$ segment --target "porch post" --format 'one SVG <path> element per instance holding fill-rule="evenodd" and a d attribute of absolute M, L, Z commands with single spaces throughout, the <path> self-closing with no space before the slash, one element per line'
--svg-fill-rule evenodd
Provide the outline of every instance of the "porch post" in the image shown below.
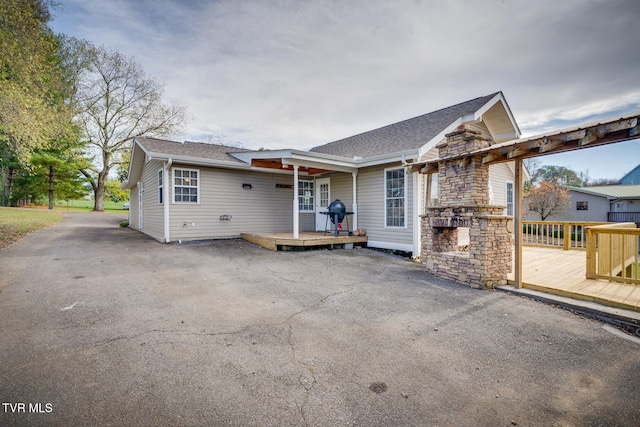
<path fill-rule="evenodd" d="M 354 213 L 353 216 L 353 224 L 352 226 L 353 230 L 357 230 L 358 224 L 358 219 L 357 196 L 357 172 L 352 172 L 352 180 L 353 182 L 352 187 L 353 199 L 352 208 Z"/>
<path fill-rule="evenodd" d="M 516 159 L 515 161 L 514 208 L 514 237 L 515 241 L 514 256 L 514 275 L 515 289 L 522 289 L 522 235 L 523 231 L 522 226 L 522 188 L 523 180 L 522 171 L 523 159 Z"/>
<path fill-rule="evenodd" d="M 299 165 L 294 165 L 294 187 L 293 210 L 293 238 L 298 240 L 299 236 L 299 205 L 298 201 L 299 185 L 298 181 L 299 179 L 298 175 L 299 169 Z"/>

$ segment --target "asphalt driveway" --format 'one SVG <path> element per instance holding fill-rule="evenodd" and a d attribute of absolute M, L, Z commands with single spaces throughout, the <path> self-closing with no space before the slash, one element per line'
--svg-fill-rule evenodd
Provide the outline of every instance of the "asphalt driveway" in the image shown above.
<path fill-rule="evenodd" d="M 0 425 L 227 426 L 640 426 L 640 344 L 610 332 L 600 323 L 545 304 L 499 292 L 473 290 L 426 274 L 414 262 L 370 250 L 283 252 L 276 253 L 239 240 L 162 245 L 134 231 L 117 227 L 121 217 L 108 214 L 68 214 L 60 224 L 36 233 L 0 252 Z"/>

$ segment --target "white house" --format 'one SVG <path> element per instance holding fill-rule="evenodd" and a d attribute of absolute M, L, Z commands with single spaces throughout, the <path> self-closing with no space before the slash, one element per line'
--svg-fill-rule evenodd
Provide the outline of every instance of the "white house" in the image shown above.
<path fill-rule="evenodd" d="M 424 175 L 406 172 L 404 164 L 436 157 L 435 146 L 462 123 L 497 143 L 518 138 L 520 132 L 502 92 L 497 92 L 394 124 L 319 146 L 307 151 L 290 149 L 254 151 L 216 145 L 190 142 L 183 143 L 147 138 L 135 138 L 128 181 L 122 187 L 131 190 L 130 226 L 162 242 L 203 239 L 239 237 L 241 233 L 292 232 L 295 238 L 300 231 L 325 230 L 326 215 L 322 215 L 332 200 L 340 199 L 354 215 L 350 219 L 352 228 L 366 228 L 369 246 L 405 251 L 420 256 L 420 226 L 418 216 L 424 209 L 425 186 Z M 490 181 L 494 205 L 505 205 L 507 214 L 513 214 L 513 163 L 504 163 L 490 167 Z"/>

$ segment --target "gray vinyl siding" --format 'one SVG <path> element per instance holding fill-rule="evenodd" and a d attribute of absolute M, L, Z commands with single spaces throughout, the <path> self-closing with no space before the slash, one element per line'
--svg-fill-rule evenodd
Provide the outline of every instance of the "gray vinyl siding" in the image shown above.
<path fill-rule="evenodd" d="M 489 167 L 489 178 L 491 182 L 494 197 L 493 204 L 497 206 L 507 206 L 507 181 L 511 182 L 515 184 L 515 179 L 513 170 L 514 164 L 513 162 L 507 162 L 491 165 Z M 514 188 L 514 198 L 515 196 L 515 186 Z M 506 215 L 506 207 L 504 213 Z"/>
<path fill-rule="evenodd" d="M 129 222 L 129 227 L 138 230 L 139 228 L 138 219 L 139 221 L 138 197 L 138 188 L 137 186 L 130 190 L 130 199 Z"/>
<path fill-rule="evenodd" d="M 330 191 L 331 201 L 338 199 L 344 203 L 347 211 L 352 212 L 353 210 L 353 178 L 351 173 L 333 173 L 321 178 L 330 177 Z"/>
<path fill-rule="evenodd" d="M 275 174 L 225 169 L 185 166 L 184 169 L 199 169 L 200 191 L 199 204 L 179 204 L 173 202 L 173 188 L 170 186 L 170 212 L 169 219 L 171 240 L 190 240 L 216 238 L 228 238 L 239 237 L 241 233 L 263 233 L 292 231 L 293 223 L 293 188 L 278 188 L 276 184 L 293 185 L 293 177 L 289 175 Z M 313 226 L 312 221 L 313 214 L 300 214 L 301 231 Z M 232 216 L 230 221 L 220 221 L 222 215 Z M 243 189 L 242 184 L 250 184 L 252 189 Z M 183 168 L 175 163 L 172 168 Z"/>
<path fill-rule="evenodd" d="M 394 249 L 401 247 L 411 248 L 413 244 L 412 234 L 414 217 L 412 197 L 413 185 L 413 179 L 411 175 L 407 175 L 407 188 L 405 189 L 406 207 L 407 212 L 406 216 L 405 227 L 401 228 L 385 227 L 385 169 L 402 167 L 401 162 L 393 165 L 386 165 L 364 168 L 359 171 L 357 181 L 358 215 L 358 226 L 366 230 L 370 246 L 376 246 Z"/>
<path fill-rule="evenodd" d="M 608 217 L 609 203 L 606 197 L 570 191 L 571 200 L 571 205 L 564 211 L 547 218 L 547 221 L 591 221 L 606 222 Z M 540 214 L 529 212 L 527 208 L 527 201 L 523 200 L 523 212 L 526 220 L 536 221 L 540 221 Z M 577 210 L 576 202 L 588 202 L 588 210 Z"/>
<path fill-rule="evenodd" d="M 141 231 L 159 241 L 164 241 L 164 210 L 163 205 L 159 203 L 158 192 L 158 171 L 163 168 L 163 162 L 159 161 L 150 161 L 145 164 L 142 172 L 141 181 L 143 184 L 143 227 Z M 166 176 L 164 181 L 167 182 Z"/>

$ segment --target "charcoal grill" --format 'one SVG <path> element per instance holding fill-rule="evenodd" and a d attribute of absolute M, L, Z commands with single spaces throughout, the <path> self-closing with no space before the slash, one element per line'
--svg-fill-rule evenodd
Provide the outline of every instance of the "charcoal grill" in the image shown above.
<path fill-rule="evenodd" d="M 325 227 L 325 234 L 329 231 L 333 231 L 335 237 L 337 237 L 341 231 L 349 234 L 347 235 L 353 235 L 349 227 L 348 215 L 352 215 L 354 212 L 347 212 L 345 204 L 338 199 L 336 199 L 328 207 L 327 212 L 319 212 L 322 214 L 327 216 Z M 346 229 L 340 224 L 346 219 Z M 329 229 L 329 220 L 333 226 L 333 230 Z"/>

